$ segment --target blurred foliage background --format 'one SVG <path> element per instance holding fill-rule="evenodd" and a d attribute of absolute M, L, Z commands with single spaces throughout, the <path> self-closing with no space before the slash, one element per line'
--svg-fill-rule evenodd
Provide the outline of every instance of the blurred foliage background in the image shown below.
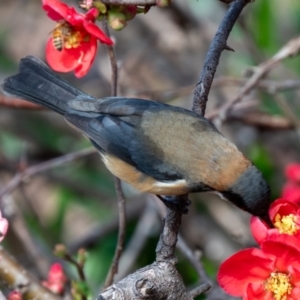
<path fill-rule="evenodd" d="M 2 198 L 1 207 L 10 220 L 11 227 L 5 242 L 7 249 L 28 269 L 37 274 L 37 265 L 43 262 L 45 266 L 56 260 L 51 253 L 56 243 L 64 243 L 74 254 L 79 247 L 85 247 L 89 253 L 86 272 L 89 283 L 96 294 L 103 283 L 115 249 L 118 225 L 117 204 L 112 175 L 106 170 L 97 155 L 93 154 L 29 178 L 12 193 Z M 116 41 L 116 50 L 119 66 L 119 95 L 152 99 L 191 109 L 193 89 L 197 81 L 208 47 L 227 8 L 222 2 L 209 0 L 174 0 L 169 8 L 151 8 L 147 14 L 136 16 L 122 32 L 111 32 Z M 239 90 L 241 80 L 246 79 L 252 68 L 273 56 L 281 47 L 300 33 L 300 3 L 296 0 L 257 0 L 244 10 L 231 35 L 228 42 L 235 52 L 223 52 L 215 79 L 234 78 L 236 82 L 216 85 L 211 91 L 208 106 L 208 113 L 226 101 L 230 100 Z M 284 166 L 291 161 L 300 161 L 299 142 L 300 84 L 297 88 L 284 90 L 279 93 L 285 100 L 288 111 L 268 90 L 255 89 L 243 100 L 255 103 L 255 109 L 273 116 L 282 116 L 293 125 L 283 130 L 247 124 L 242 117 L 227 119 L 220 129 L 223 134 L 234 142 L 261 170 L 271 185 L 273 198 L 278 197 L 284 180 Z M 6 186 L 14 174 L 27 167 L 75 151 L 89 147 L 90 143 L 66 124 L 60 115 L 44 110 L 37 111 L 6 107 L 0 105 L 0 189 Z M 218 197 L 206 194 L 191 195 L 193 202 L 188 215 L 184 216 L 181 229 L 182 234 L 192 249 L 203 251 L 203 261 L 210 276 L 214 279 L 219 264 L 228 256 L 241 248 L 254 245 L 249 229 L 249 215 L 222 201 Z M 27 55 L 34 55 L 43 59 L 45 44 L 55 23 L 47 18 L 39 0 L 0 1 L 0 81 L 16 71 L 18 60 Z M 118 278 L 152 262 L 155 258 L 155 248 L 162 225 L 161 219 L 156 211 L 155 200 L 153 196 L 139 195 L 124 185 L 127 201 L 128 224 L 126 238 L 126 246 Z M 79 80 L 71 74 L 62 74 L 63 78 L 87 92 L 100 98 L 109 95 L 111 70 L 105 47 L 101 45 L 95 64 L 87 76 Z M 267 79 L 278 82 L 286 80 L 300 80 L 300 56 L 285 61 L 270 73 Z M 179 251 L 179 262 L 178 267 L 187 285 L 191 287 L 197 282 L 197 274 Z M 35 246 L 35 255 L 29 253 L 26 235 L 27 229 Z M 66 266 L 70 276 L 77 276 L 73 269 Z M 38 275 L 45 275 L 46 266 Z M 68 3 L 77 5 L 76 0 Z"/>

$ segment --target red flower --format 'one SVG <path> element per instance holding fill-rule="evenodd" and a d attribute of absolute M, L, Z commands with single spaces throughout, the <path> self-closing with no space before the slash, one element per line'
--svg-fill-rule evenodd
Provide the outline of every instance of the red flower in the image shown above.
<path fill-rule="evenodd" d="M 275 241 L 266 241 L 261 244 L 261 249 L 252 248 L 243 250 L 235 254 L 226 260 L 221 266 L 218 275 L 218 281 L 220 285 L 225 291 L 233 296 L 243 297 L 243 300 L 295 300 L 300 299 L 300 252 L 294 247 Z"/>
<path fill-rule="evenodd" d="M 56 294 L 62 294 L 64 290 L 65 284 L 67 280 L 67 279 L 63 270 L 62 266 L 58 263 L 54 263 L 50 268 L 47 281 L 43 281 L 42 284 L 43 286 L 47 288 L 51 291 Z"/>
<path fill-rule="evenodd" d="M 296 163 L 292 163 L 288 165 L 287 165 L 285 169 L 285 174 L 288 179 L 293 181 L 300 182 L 300 164 Z"/>
<path fill-rule="evenodd" d="M 273 239 L 274 236 L 282 235 L 281 239 L 285 241 L 285 243 L 291 244 L 292 246 L 296 244 L 300 246 L 300 208 L 297 204 L 288 201 L 284 199 L 278 199 L 271 204 L 269 211 L 270 218 L 275 228 L 271 229 L 257 217 L 251 217 L 251 230 L 254 238 L 259 244 L 268 239 Z"/>
<path fill-rule="evenodd" d="M 281 196 L 283 198 L 296 203 L 300 203 L 300 185 L 294 182 L 291 181 L 287 181 L 289 182 L 285 183 L 282 189 Z"/>
<path fill-rule="evenodd" d="M 74 70 L 75 76 L 80 77 L 84 76 L 88 71 L 95 58 L 97 47 L 97 39 L 101 42 L 109 45 L 113 44 L 112 40 L 103 33 L 94 23 L 98 13 L 97 9 L 93 8 L 85 14 L 78 13 L 73 7 L 70 7 L 58 0 L 43 0 L 43 8 L 51 19 L 58 22 L 49 39 L 46 46 L 46 59 L 51 68 L 56 71 L 63 72 L 68 72 Z"/>

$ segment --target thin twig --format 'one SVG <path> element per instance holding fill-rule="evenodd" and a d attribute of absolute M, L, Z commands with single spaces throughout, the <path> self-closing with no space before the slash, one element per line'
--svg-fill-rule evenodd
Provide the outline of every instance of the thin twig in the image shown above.
<path fill-rule="evenodd" d="M 209 283 L 205 283 L 203 284 L 198 287 L 197 287 L 191 291 L 190 290 L 190 295 L 194 298 L 210 290 L 211 289 L 211 285 Z"/>
<path fill-rule="evenodd" d="M 32 109 L 36 110 L 36 109 L 40 110 L 44 108 L 43 107 L 39 105 L 17 98 L 15 98 L 3 95 L 0 95 L 0 106 L 3 107 L 11 108 L 26 109 Z"/>
<path fill-rule="evenodd" d="M 151 197 L 147 197 L 147 201 L 144 205 L 143 209 L 140 212 L 137 224 L 129 242 L 127 244 L 126 249 L 123 253 L 119 263 L 119 272 L 115 278 L 116 282 L 126 276 L 136 263 L 137 259 L 141 253 L 150 235 L 153 235 L 153 229 L 157 223 L 158 220 L 157 211 L 154 205 L 153 201 L 149 201 Z"/>
<path fill-rule="evenodd" d="M 6 217 L 8 218 L 11 229 L 19 240 L 24 248 L 32 263 L 35 267 L 37 272 L 40 277 L 46 277 L 50 266 L 50 262 L 42 249 L 36 243 L 32 234 L 29 233 L 28 227 L 25 221 L 18 205 L 16 205 L 15 199 L 11 195 L 7 195 L 1 199 L 3 199 L 1 203 L 1 209 Z"/>
<path fill-rule="evenodd" d="M 106 46 L 106 47 L 108 51 L 111 67 L 111 96 L 117 96 L 118 80 L 118 68 L 115 51 L 113 46 L 109 45 Z M 102 23 L 105 33 L 109 38 L 110 34 L 106 20 L 105 19 Z"/>
<path fill-rule="evenodd" d="M 190 263 L 195 269 L 200 279 L 200 282 L 203 283 L 208 283 L 211 287 L 211 281 L 207 275 L 204 269 L 203 265 L 196 256 L 181 236 L 180 234 L 178 237 L 178 241 L 177 246 L 178 248 L 182 253 L 188 260 Z"/>
<path fill-rule="evenodd" d="M 296 127 L 294 123 L 288 119 L 280 116 L 265 114 L 267 113 L 257 112 L 246 112 L 241 115 L 239 114 L 234 114 L 233 111 L 227 116 L 227 120 L 236 120 L 252 126 L 255 126 L 260 128 L 264 128 L 272 130 L 272 129 L 277 130 L 285 130 L 292 129 Z"/>
<path fill-rule="evenodd" d="M 0 200 L 6 194 L 12 192 L 16 187 L 17 189 L 18 185 L 28 178 L 39 173 L 47 170 L 61 165 L 78 159 L 85 156 L 96 153 L 97 152 L 95 148 L 90 148 L 86 149 L 67 154 L 35 165 L 26 169 L 23 171 L 16 174 L 10 181 L 0 192 Z"/>
<path fill-rule="evenodd" d="M 218 65 L 221 54 L 224 50 L 228 48 L 227 44 L 227 40 L 230 33 L 238 17 L 246 5 L 248 1 L 244 0 L 236 0 L 229 8 L 223 20 L 220 25 L 216 34 L 209 48 L 199 80 L 196 86 L 194 91 L 193 106 L 193 111 L 203 116 L 205 115 L 206 104 L 208 100 L 208 96 L 213 79 Z"/>
<path fill-rule="evenodd" d="M 84 266 L 80 264 L 79 263 L 77 260 L 72 257 L 72 255 L 67 252 L 65 252 L 62 258 L 66 261 L 67 261 L 75 266 L 77 272 L 81 281 L 86 282 L 86 279 L 85 274 L 83 268 Z M 85 298 L 86 300 L 86 297 Z"/>
<path fill-rule="evenodd" d="M 71 253 L 78 251 L 78 249 L 83 248 L 87 249 L 92 248 L 100 241 L 108 235 L 117 230 L 119 225 L 119 215 L 110 217 L 109 221 L 91 228 L 84 237 L 76 241 L 72 244 L 67 247 Z M 138 219 L 140 213 L 145 205 L 145 200 L 143 195 L 140 196 L 129 203 L 126 207 L 126 221 L 132 221 Z"/>
<path fill-rule="evenodd" d="M 247 95 L 254 87 L 258 85 L 259 81 L 269 72 L 282 61 L 287 58 L 292 57 L 298 54 L 300 50 L 300 36 L 299 36 L 289 41 L 284 47 L 282 47 L 280 51 L 270 59 L 256 67 L 252 75 L 248 80 L 239 93 L 235 97 L 225 104 L 220 108 L 218 113 L 210 114 L 207 118 L 213 118 L 219 115 L 220 123 L 224 121 L 228 112 L 232 107 L 235 104 L 243 99 L 243 97 Z"/>
<path fill-rule="evenodd" d="M 191 94 L 193 89 L 194 85 L 188 85 L 190 86 L 185 86 L 168 90 L 157 90 L 137 89 L 136 92 L 138 94 L 146 95 L 147 97 L 155 99 L 159 99 L 159 101 L 164 102 L 174 100 L 174 98 L 182 97 Z M 271 93 L 288 90 L 295 90 L 300 89 L 300 80 L 286 79 L 288 80 L 261 80 L 256 87 L 261 90 Z M 221 76 L 222 77 L 215 78 L 211 85 L 211 89 L 219 88 L 224 86 L 227 87 L 230 85 L 237 86 L 237 87 L 242 86 L 247 82 L 247 79 L 233 77 Z"/>
<path fill-rule="evenodd" d="M 117 196 L 118 201 L 119 223 L 118 237 L 117 244 L 113 260 L 107 275 L 104 285 L 104 289 L 108 287 L 113 284 L 115 274 L 118 272 L 118 268 L 119 262 L 123 249 L 125 240 L 126 222 L 125 199 L 121 186 L 121 182 L 119 178 L 115 177 L 115 185 Z M 107 45 L 107 48 L 109 56 L 112 71 L 111 78 L 111 96 L 117 96 L 118 78 L 118 69 L 116 57 L 114 47 Z M 105 32 L 107 36 L 111 36 L 110 35 L 106 21 L 103 21 L 103 27 Z"/>
<path fill-rule="evenodd" d="M 114 278 L 115 275 L 118 271 L 118 266 L 121 255 L 123 250 L 125 239 L 126 220 L 125 205 L 125 199 L 122 191 L 120 179 L 119 179 L 115 177 L 115 184 L 117 195 L 118 200 L 119 222 L 118 239 L 116 248 L 113 260 L 107 275 L 104 286 L 104 289 L 112 285 Z"/>

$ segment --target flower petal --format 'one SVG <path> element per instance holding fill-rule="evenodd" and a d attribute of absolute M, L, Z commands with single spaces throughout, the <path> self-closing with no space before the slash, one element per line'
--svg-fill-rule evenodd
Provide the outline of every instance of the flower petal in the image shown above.
<path fill-rule="evenodd" d="M 69 9 L 68 5 L 59 1 L 60 0 L 43 0 L 43 8 L 47 13 L 47 14 L 52 20 L 57 21 L 64 19 L 67 17 Z"/>
<path fill-rule="evenodd" d="M 296 203 L 300 203 L 300 185 L 297 183 L 292 182 L 289 182 L 285 183 L 282 189 L 281 196 L 283 198 Z"/>
<path fill-rule="evenodd" d="M 12 293 L 11 291 L 7 297 L 7 300 L 22 300 L 23 298 L 22 294 L 20 292 L 16 291 L 12 291 Z"/>
<path fill-rule="evenodd" d="M 257 217 L 252 217 L 250 222 L 250 226 L 252 234 L 257 243 L 259 244 L 265 240 L 267 238 L 268 234 L 268 227 Z"/>
<path fill-rule="evenodd" d="M 77 66 L 74 71 L 75 71 L 75 76 L 79 78 L 83 77 L 89 70 L 95 58 L 96 54 L 97 46 L 97 39 L 91 36 L 90 39 L 89 43 L 84 43 L 79 49 L 81 52 L 81 57 L 79 58 L 79 62 Z"/>
<path fill-rule="evenodd" d="M 274 299 L 271 292 L 266 290 L 265 289 L 263 284 L 256 284 L 250 283 L 247 288 L 246 292 L 243 298 L 243 300 L 274 300 Z"/>
<path fill-rule="evenodd" d="M 0 218 L 0 242 L 2 241 L 7 233 L 9 225 L 8 221 L 6 221 L 8 220 L 4 218 Z"/>
<path fill-rule="evenodd" d="M 228 293 L 234 296 L 242 296 L 246 290 L 249 283 L 255 283 L 260 284 L 269 277 L 270 273 L 273 269 L 273 262 L 258 249 L 254 248 L 250 248 L 241 251 L 233 255 L 223 262 L 219 270 L 217 277 L 220 286 Z"/>
<path fill-rule="evenodd" d="M 300 268 L 300 252 L 295 248 L 285 243 L 279 242 L 280 241 L 281 241 L 283 235 L 276 237 L 277 241 L 275 240 L 270 240 L 266 241 L 261 244 L 261 248 L 265 254 L 269 256 L 273 256 L 275 260 L 275 265 L 276 269 L 280 272 L 287 272 L 290 265 L 295 266 L 295 268 Z"/>
<path fill-rule="evenodd" d="M 294 287 L 296 288 L 293 288 L 291 295 L 288 296 L 287 300 L 299 300 L 300 298 L 300 288 L 298 287 Z"/>
<path fill-rule="evenodd" d="M 98 17 L 99 13 L 98 9 L 94 8 L 91 8 L 90 10 L 86 12 L 85 16 L 86 20 L 94 22 L 97 17 Z"/>
<path fill-rule="evenodd" d="M 83 14 L 78 13 L 74 8 L 75 7 L 70 7 L 69 6 L 67 15 L 65 19 L 65 20 L 71 24 L 71 25 L 81 27 L 81 28 L 84 26 L 82 25 L 85 20 L 85 15 Z"/>
<path fill-rule="evenodd" d="M 281 216 L 286 215 L 292 214 L 296 214 L 299 209 L 299 207 L 296 203 L 289 201 L 285 199 L 279 198 L 281 199 L 278 199 L 271 204 L 269 212 L 270 214 L 271 220 L 275 220 L 274 219 L 277 214 L 280 214 Z"/>
<path fill-rule="evenodd" d="M 75 69 L 78 65 L 78 61 L 80 57 L 80 52 L 76 51 L 78 49 L 64 49 L 61 51 L 56 50 L 54 47 L 53 43 L 52 38 L 50 38 L 47 43 L 46 48 L 46 58 L 47 62 L 52 69 L 59 72 L 69 72 Z"/>
<path fill-rule="evenodd" d="M 84 21 L 83 25 L 87 32 L 88 32 L 95 37 L 100 40 L 101 43 L 104 43 L 108 45 L 112 45 L 113 43 L 113 41 L 108 37 L 105 34 L 101 29 L 94 24 L 87 21 Z"/>
<path fill-rule="evenodd" d="M 285 174 L 288 179 L 293 181 L 297 181 L 300 182 L 300 164 L 298 163 L 292 163 L 288 165 L 287 165 L 285 169 Z"/>

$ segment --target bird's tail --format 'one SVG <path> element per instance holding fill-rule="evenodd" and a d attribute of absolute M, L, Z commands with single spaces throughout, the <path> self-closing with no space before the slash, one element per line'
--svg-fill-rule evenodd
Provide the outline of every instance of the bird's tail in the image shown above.
<path fill-rule="evenodd" d="M 80 95 L 85 95 L 88 97 L 85 93 L 80 90 L 73 87 L 56 75 L 48 66 L 38 59 L 32 56 L 28 56 L 20 60 L 19 69 L 19 73 L 7 78 L 2 85 L 3 90 L 6 95 L 17 97 L 49 108 L 63 115 L 67 109 L 67 102 L 70 100 L 75 98 Z"/>

